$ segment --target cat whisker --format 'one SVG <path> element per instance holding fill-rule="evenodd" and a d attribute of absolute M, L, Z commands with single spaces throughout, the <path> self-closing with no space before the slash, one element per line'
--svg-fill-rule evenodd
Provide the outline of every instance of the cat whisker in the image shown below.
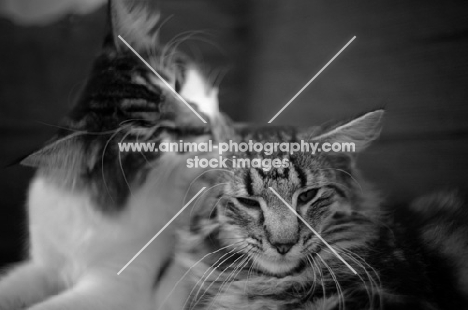
<path fill-rule="evenodd" d="M 368 267 L 372 271 L 375 276 L 375 278 L 370 274 L 364 266 L 363 267 L 369 279 L 375 288 L 377 294 L 378 294 L 380 301 L 380 305 L 384 304 L 383 303 L 383 296 L 378 291 L 382 289 L 382 285 L 379 273 L 359 255 L 355 253 L 348 249 L 341 248 L 339 247 L 340 250 L 345 252 L 349 254 L 348 255 L 352 257 L 357 261 Z M 375 294 L 372 295 L 375 296 Z"/>
<path fill-rule="evenodd" d="M 364 265 L 351 255 L 343 251 L 341 251 L 341 254 L 345 255 L 347 257 L 352 261 L 365 272 L 369 280 L 370 280 L 371 288 L 372 296 L 373 294 L 373 288 L 375 284 L 375 282 L 373 278 L 370 275 Z M 357 275 L 366 288 L 366 290 L 368 291 L 368 295 L 369 293 L 366 281 L 364 281 L 364 280 L 359 273 Z M 372 299 L 369 300 L 372 302 Z M 371 298 L 371 296 L 368 297 Z"/>
<path fill-rule="evenodd" d="M 344 295 L 340 284 L 335 274 L 332 269 L 318 253 L 316 253 L 317 257 L 321 260 L 324 265 L 328 270 L 330 275 L 335 283 L 336 289 L 337 289 L 338 297 L 339 309 L 345 309 L 345 299 L 344 301 L 345 296 Z"/>
<path fill-rule="evenodd" d="M 350 253 L 349 253 L 351 256 L 356 255 L 361 262 L 372 270 L 377 279 L 377 281 L 375 280 L 373 276 L 370 275 L 370 273 L 366 272 L 369 278 L 373 283 L 379 297 L 380 305 L 383 305 L 383 295 L 378 291 L 382 290 L 382 284 L 380 278 L 380 276 L 373 267 L 366 262 L 356 254 Z M 378 285 L 377 283 L 378 280 Z"/>
<path fill-rule="evenodd" d="M 200 286 L 196 294 L 195 298 L 195 300 L 198 295 L 205 282 L 207 279 L 212 273 L 215 270 L 231 257 L 237 254 L 247 247 L 248 246 L 245 246 L 239 249 L 237 247 L 230 251 L 224 254 L 206 270 L 200 278 L 193 287 L 188 296 L 182 308 L 185 309 L 188 302 L 191 298 L 192 294 L 202 280 L 203 280 L 203 282 Z M 205 275 L 211 270 L 212 270 L 210 274 L 205 278 Z M 227 255 L 229 256 L 222 261 L 221 260 Z M 238 250 L 236 253 L 231 253 L 235 251 Z M 192 300 L 191 303 L 193 302 Z"/>
<path fill-rule="evenodd" d="M 313 284 L 310 289 L 308 293 L 306 294 L 308 295 L 314 292 L 315 291 L 317 278 L 316 271 L 313 264 L 311 259 L 313 259 L 312 255 L 310 254 L 309 253 L 306 257 L 309 264 L 313 273 Z"/>
<path fill-rule="evenodd" d="M 172 14 L 168 16 L 165 19 L 160 22 L 158 27 L 154 30 L 155 32 L 159 33 L 164 25 L 175 15 Z M 155 47 L 157 46 L 155 45 L 151 45 Z"/>
<path fill-rule="evenodd" d="M 222 197 L 218 199 L 212 208 L 208 216 L 210 219 L 211 217 L 213 212 L 216 208 L 219 202 L 221 201 Z"/>
<path fill-rule="evenodd" d="M 128 123 L 139 121 L 146 121 L 148 120 L 141 118 L 142 119 L 137 119 L 133 118 L 131 119 L 126 119 L 120 122 L 119 125 L 120 126 L 121 126 Z"/>
<path fill-rule="evenodd" d="M 250 263 L 251 265 L 248 270 L 247 273 L 247 277 L 251 266 L 252 266 L 253 262 L 253 257 L 251 257 L 249 253 L 247 253 L 248 255 L 243 264 L 239 269 L 238 267 L 238 272 L 234 275 L 231 281 L 224 291 L 228 293 L 229 289 L 233 282 L 235 282 L 237 277 L 246 267 Z M 244 284 L 244 288 L 245 290 L 245 286 Z M 245 292 L 244 293 L 245 295 Z"/>
<path fill-rule="evenodd" d="M 355 253 L 348 249 L 344 249 L 344 248 L 339 247 L 337 248 L 343 251 L 347 251 L 346 252 L 354 257 L 371 269 L 377 278 L 379 282 L 379 286 L 381 286 L 381 281 L 380 276 L 375 269 L 364 260 L 361 256 L 356 253 Z"/>
<path fill-rule="evenodd" d="M 240 238 L 236 237 L 228 238 L 230 237 L 224 237 L 222 238 L 220 237 L 215 238 L 218 240 L 240 240 Z M 243 242 L 244 240 L 242 239 L 241 241 Z"/>
<path fill-rule="evenodd" d="M 119 130 L 121 128 L 119 127 L 115 129 L 105 131 L 95 132 L 86 131 L 73 129 L 71 128 L 58 125 L 51 124 L 39 121 L 37 122 L 41 124 L 59 129 L 65 130 L 76 133 L 76 134 L 89 135 L 107 135 L 112 134 Z"/>
<path fill-rule="evenodd" d="M 186 201 L 187 196 L 192 186 L 200 177 L 209 172 L 214 171 L 222 171 L 226 172 L 233 173 L 232 171 L 226 169 L 218 168 L 213 168 L 204 171 L 196 177 L 191 181 L 186 192 L 184 196 L 183 202 L 185 203 Z"/>
<path fill-rule="evenodd" d="M 214 87 L 219 87 L 219 86 L 229 70 L 230 69 L 225 68 L 223 69 L 213 70 L 212 74 L 207 78 Z"/>
<path fill-rule="evenodd" d="M 363 187 L 361 185 L 357 180 L 357 179 L 353 177 L 353 175 L 346 171 L 342 169 L 337 168 L 333 168 L 329 167 L 331 168 L 321 168 L 317 170 L 333 170 L 341 172 L 346 174 L 347 175 L 359 186 L 361 193 L 364 193 Z"/>
<path fill-rule="evenodd" d="M 190 309 L 191 309 L 197 305 L 202 299 L 214 283 L 216 283 L 220 277 L 224 274 L 224 272 L 233 266 L 238 260 L 243 258 L 244 256 L 245 258 L 245 254 L 242 254 L 232 262 L 228 267 L 223 269 L 219 274 L 214 281 L 212 281 L 204 291 L 202 295 L 198 298 L 198 295 L 200 291 L 203 287 L 205 282 L 208 280 L 211 275 L 217 268 L 213 269 L 210 273 L 205 279 L 197 292 L 197 293 L 194 299 L 195 300 L 195 304 L 191 304 L 189 308 Z M 240 251 L 236 253 L 234 254 L 236 254 L 240 252 Z M 218 268 L 221 264 L 217 266 Z M 223 261 L 223 262 L 227 260 L 227 259 Z"/>
<path fill-rule="evenodd" d="M 324 281 L 324 277 L 323 272 L 321 267 L 320 269 L 320 267 L 312 255 L 311 257 L 312 261 L 316 267 L 319 273 L 322 286 L 322 291 L 324 298 L 326 295 L 326 287 Z"/>
<path fill-rule="evenodd" d="M 220 248 L 216 250 L 205 255 L 191 266 L 176 283 L 167 296 L 163 301 L 157 310 L 161 310 L 163 305 L 165 304 L 176 288 L 185 277 L 190 273 L 192 269 L 200 263 L 206 258 L 211 255 L 219 252 L 232 246 L 234 246 L 239 244 L 243 241 L 239 241 L 234 243 Z"/>
<path fill-rule="evenodd" d="M 196 31 L 186 31 L 179 34 L 173 38 L 165 52 L 161 55 L 165 58 L 168 58 L 168 63 L 177 63 L 173 61 L 173 57 L 178 53 L 177 50 L 178 46 L 185 42 L 188 42 L 189 40 L 203 42 L 209 44 L 217 48 L 221 53 L 226 54 L 214 41 L 210 40 L 206 37 L 210 35 L 207 31 L 203 30 L 198 30 Z M 204 63 L 204 59 L 199 59 L 198 63 L 201 65 Z M 204 56 L 201 53 L 198 54 L 202 57 Z"/>
<path fill-rule="evenodd" d="M 338 182 L 326 181 L 327 182 L 319 183 L 321 186 L 324 186 L 332 184 L 337 186 L 338 188 L 343 189 L 344 189 L 352 191 L 352 189 L 351 189 L 346 185 L 342 183 Z"/>
<path fill-rule="evenodd" d="M 151 163 L 146 156 L 142 151 L 140 151 L 138 152 L 142 155 L 149 167 L 154 168 L 154 164 Z M 137 145 L 139 142 L 139 133 L 137 133 L 136 140 Z"/>
<path fill-rule="evenodd" d="M 244 295 L 246 295 L 246 290 L 250 277 L 250 276 L 253 271 L 253 269 L 257 263 L 256 258 L 261 254 L 254 254 L 252 257 L 252 262 L 250 267 L 247 273 L 247 278 L 244 285 Z"/>
<path fill-rule="evenodd" d="M 162 44 L 159 43 L 159 34 L 162 28 L 173 16 L 174 15 L 170 15 L 163 20 L 164 21 L 159 22 L 159 15 L 157 24 L 159 24 L 157 28 L 153 29 L 152 30 L 152 36 L 153 36 L 155 40 L 154 44 L 146 45 L 145 47 L 148 54 L 151 55 L 156 53 L 156 48 L 160 48 L 158 47 Z"/>
<path fill-rule="evenodd" d="M 202 34 L 206 34 L 206 32 L 199 30 L 197 31 L 185 31 L 178 34 L 171 39 L 168 43 L 164 45 L 159 56 L 159 66 L 162 68 L 167 68 L 167 64 L 172 65 L 176 63 L 173 59 L 176 55 L 181 53 L 177 51 L 178 46 L 183 43 L 191 39 L 196 39 L 195 35 Z"/>
<path fill-rule="evenodd" d="M 219 183 L 208 188 L 200 195 L 199 196 L 196 201 L 193 205 L 190 212 L 190 218 L 192 218 L 192 214 L 194 209 L 198 206 L 199 201 L 203 201 L 201 199 L 202 196 L 207 194 L 209 190 L 210 190 L 218 186 L 223 185 L 230 184 L 226 182 L 223 183 Z"/>
<path fill-rule="evenodd" d="M 101 157 L 101 171 L 102 175 L 103 183 L 107 191 L 109 196 L 114 203 L 115 203 L 115 201 L 108 187 L 107 183 L 105 179 L 104 164 L 104 159 L 106 150 L 110 142 L 119 132 L 125 128 L 126 127 L 121 127 L 112 134 L 106 142 L 105 147 L 104 145 L 103 151 Z"/>
<path fill-rule="evenodd" d="M 203 31 L 199 31 L 193 30 L 195 31 L 185 31 L 181 32 L 176 35 L 164 45 L 161 51 L 161 57 L 167 57 L 167 52 L 170 51 L 175 50 L 174 44 L 181 44 L 179 43 L 182 39 L 182 41 L 186 40 L 195 35 L 199 34 L 203 34 Z"/>
<path fill-rule="evenodd" d="M 370 282 L 371 287 L 369 288 L 366 281 L 362 278 L 359 272 L 356 274 L 363 284 L 366 290 L 370 304 L 370 308 L 373 309 L 373 304 L 375 293 L 374 287 L 375 283 L 373 279 L 362 264 L 353 257 L 341 249 L 340 253 L 347 257 L 358 266 L 365 272 Z M 356 270 L 359 271 L 359 269 Z"/>
<path fill-rule="evenodd" d="M 243 262 L 238 265 L 239 268 L 236 267 L 236 269 L 234 271 L 237 269 L 238 269 L 238 272 L 237 273 L 233 275 L 232 279 L 235 280 L 239 274 L 248 264 L 252 259 L 251 255 L 250 257 L 251 251 L 251 249 L 250 249 L 244 254 L 246 254 L 246 258 Z M 227 288 L 226 287 L 225 291 L 229 291 L 228 290 L 233 281 L 231 281 L 231 282 Z M 243 266 L 240 268 L 241 264 Z M 228 278 L 226 281 L 227 281 L 230 279 Z"/>
<path fill-rule="evenodd" d="M 129 183 L 125 174 L 125 172 L 123 168 L 121 157 L 121 152 L 118 152 L 118 157 L 120 169 L 122 173 L 122 176 L 128 188 L 131 197 L 132 196 L 133 198 L 133 194 Z M 119 143 L 122 143 L 125 139 L 130 133 L 131 132 L 127 132 L 122 138 Z"/>
<path fill-rule="evenodd" d="M 238 258 L 215 279 L 205 291 L 204 293 L 197 302 L 201 300 L 201 299 L 206 293 L 213 284 L 216 283 L 219 278 L 223 273 L 226 269 L 228 269 L 238 260 L 242 258 L 243 258 L 243 260 L 237 264 L 233 270 L 232 270 L 228 276 L 221 284 L 218 290 L 218 291 L 213 299 L 207 309 L 210 309 L 211 307 L 222 293 L 224 288 L 229 281 L 229 285 L 226 287 L 225 291 L 228 291 L 229 288 L 235 280 L 237 276 L 248 263 L 250 259 L 249 255 L 249 251 L 248 251 L 242 255 Z"/>
<path fill-rule="evenodd" d="M 235 275 L 238 268 L 242 265 L 248 260 L 248 256 L 247 258 L 246 255 L 242 255 L 237 259 L 243 259 L 239 262 L 238 262 L 228 275 L 221 283 L 216 293 L 212 299 L 210 303 L 206 308 L 207 309 L 211 309 L 212 306 L 216 304 L 216 302 L 221 296 L 223 292 L 223 288 L 227 285 L 228 281 L 231 284 L 235 279 Z M 214 280 L 199 299 L 197 302 L 198 303 L 203 297 L 207 292 L 212 285 L 218 281 L 219 275 L 218 278 Z M 233 266 L 235 262 L 232 263 L 226 270 Z"/>
<path fill-rule="evenodd" d="M 369 279 L 376 289 L 376 290 L 380 290 L 382 289 L 382 285 L 381 281 L 380 276 L 374 268 L 365 261 L 362 257 L 355 253 L 347 249 L 342 248 L 338 248 L 342 251 L 345 251 L 357 261 L 358 260 L 370 269 L 372 270 L 377 279 L 377 281 L 369 274 L 365 268 L 364 269 Z M 379 294 L 380 302 L 382 305 L 382 295 L 380 294 L 377 291 L 377 294 Z M 378 280 L 378 285 L 377 283 Z"/>

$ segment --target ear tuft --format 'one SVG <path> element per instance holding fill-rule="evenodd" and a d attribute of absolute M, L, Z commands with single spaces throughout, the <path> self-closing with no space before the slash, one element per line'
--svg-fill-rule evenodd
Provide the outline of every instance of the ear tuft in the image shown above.
<path fill-rule="evenodd" d="M 159 29 L 156 27 L 160 20 L 160 12 L 151 9 L 146 1 L 142 5 L 141 1 L 133 0 L 110 0 L 109 5 L 109 12 L 114 42 L 114 44 L 118 50 L 126 48 L 118 37 L 119 35 L 137 50 L 142 50 L 154 46 L 158 43 Z"/>
<path fill-rule="evenodd" d="M 371 112 L 369 112 L 346 123 L 335 127 L 313 138 L 313 140 L 320 140 L 333 143 L 334 142 L 346 143 L 347 142 L 355 144 L 355 151 L 359 152 L 365 149 L 371 142 L 379 137 L 382 126 L 382 121 L 385 111 L 381 109 Z"/>

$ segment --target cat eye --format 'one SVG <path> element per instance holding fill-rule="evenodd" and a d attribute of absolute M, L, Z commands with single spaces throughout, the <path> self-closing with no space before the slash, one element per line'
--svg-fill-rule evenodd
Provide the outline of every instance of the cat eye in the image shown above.
<path fill-rule="evenodd" d="M 318 189 L 316 187 L 315 189 L 311 189 L 302 193 L 298 196 L 298 202 L 302 203 L 303 204 L 308 202 L 314 198 L 317 194 L 318 193 Z"/>
<path fill-rule="evenodd" d="M 237 197 L 237 200 L 242 204 L 245 206 L 253 208 L 260 208 L 260 204 L 257 200 L 241 197 Z"/>

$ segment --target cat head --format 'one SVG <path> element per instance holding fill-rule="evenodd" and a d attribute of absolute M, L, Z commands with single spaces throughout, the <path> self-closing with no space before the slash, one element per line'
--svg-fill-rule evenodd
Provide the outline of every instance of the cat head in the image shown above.
<path fill-rule="evenodd" d="M 304 265 L 310 255 L 333 256 L 324 244 L 295 214 L 286 204 L 292 208 L 337 251 L 360 244 L 370 235 L 365 223 L 360 216 L 378 207 L 378 201 L 373 193 L 368 190 L 355 168 L 356 154 L 362 151 L 379 136 L 383 111 L 379 110 L 362 115 L 351 121 L 327 129 L 316 127 L 303 132 L 290 128 L 247 130 L 245 134 L 240 133 L 238 141 L 269 142 L 298 142 L 302 140 L 323 146 L 327 143 L 354 143 L 356 153 L 339 152 L 297 152 L 293 154 L 281 151 L 267 155 L 253 152 L 246 154 L 235 152 L 231 154 L 235 160 L 241 158 L 256 159 L 287 159 L 287 165 L 277 168 L 263 169 L 259 167 L 241 167 L 233 162 L 230 173 L 223 173 L 222 183 L 226 183 L 218 196 L 212 197 L 216 207 L 207 208 L 212 220 L 217 223 L 219 241 L 225 245 L 240 241 L 240 247 L 253 258 L 255 266 L 267 273 L 279 276 L 288 274 Z"/>
<path fill-rule="evenodd" d="M 160 14 L 136 1 L 119 1 L 110 1 L 109 8 L 111 30 L 105 41 L 102 51 L 96 58 L 86 84 L 76 102 L 75 106 L 62 122 L 56 136 L 43 147 L 25 158 L 22 164 L 39 168 L 40 172 L 56 178 L 61 184 L 89 190 L 100 206 L 112 209 L 122 207 L 130 191 L 129 187 L 136 186 L 141 183 L 160 155 L 154 152 L 120 152 L 118 142 L 153 142 L 157 144 L 163 140 L 172 140 L 209 133 L 211 115 L 206 115 L 205 111 L 213 111 L 200 104 L 203 100 L 191 100 L 195 98 L 208 98 L 211 105 L 217 108 L 216 89 L 211 89 L 197 69 L 186 57 L 176 51 L 174 45 L 163 45 L 159 41 Z M 181 94 L 189 105 L 207 120 L 206 125 L 172 92 L 171 88 Z M 200 84 L 205 87 L 200 89 L 201 95 L 186 90 L 194 83 Z M 152 69 L 159 73 L 159 78 Z M 144 61 L 153 68 L 148 67 Z M 135 53 L 142 57 L 143 61 Z"/>

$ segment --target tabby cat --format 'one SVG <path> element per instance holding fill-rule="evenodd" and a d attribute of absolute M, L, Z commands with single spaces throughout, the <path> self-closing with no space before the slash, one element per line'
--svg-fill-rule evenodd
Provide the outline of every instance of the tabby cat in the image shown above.
<path fill-rule="evenodd" d="M 216 89 L 207 83 L 199 69 L 185 57 L 157 43 L 159 15 L 151 16 L 139 5 L 131 8 L 123 0 L 110 3 L 113 35 L 109 36 L 77 105 L 64 122 L 56 137 L 44 148 L 24 159 L 23 163 L 39 169 L 31 185 L 29 199 L 30 258 L 11 270 L 0 282 L 0 309 L 204 309 L 327 310 L 338 309 L 468 309 L 468 233 L 465 200 L 453 192 L 436 194 L 419 200 L 409 207 L 393 208 L 382 202 L 378 194 L 364 182 L 356 168 L 356 153 L 276 153 L 271 155 L 233 152 L 229 158 L 288 158 L 289 167 L 266 170 L 248 167 L 206 171 L 185 168 L 186 159 L 195 155 L 209 157 L 215 154 L 120 153 L 117 146 L 119 141 L 204 141 L 211 138 L 220 141 L 292 142 L 301 140 L 321 142 L 354 142 L 359 153 L 379 136 L 384 111 L 377 110 L 331 127 L 302 129 L 281 127 L 257 128 L 233 125 L 217 110 Z M 117 271 L 184 205 L 184 196 L 196 193 L 201 186 L 209 187 L 185 214 L 177 233 L 166 231 L 118 276 Z M 206 126 L 167 89 L 164 85 L 116 36 L 121 34 L 207 121 Z M 284 203 L 275 192 L 315 229 L 350 266 L 346 266 Z"/>
<path fill-rule="evenodd" d="M 355 166 L 355 155 L 348 153 L 303 153 L 291 154 L 278 152 L 270 158 L 288 158 L 291 166 L 265 171 L 259 168 L 233 168 L 219 175 L 209 196 L 204 201 L 193 208 L 190 227 L 181 233 L 173 270 L 180 272 L 162 284 L 165 299 L 158 309 L 227 309 L 278 310 L 301 309 L 305 310 L 362 309 L 468 309 L 468 212 L 464 200 L 455 192 L 441 193 L 426 197 L 405 208 L 391 208 L 380 200 L 378 194 L 362 180 Z M 304 131 L 288 128 L 245 128 L 237 131 L 236 141 L 279 142 L 304 140 L 327 142 L 354 142 L 359 153 L 378 136 L 383 111 L 378 110 L 328 129 L 314 128 Z M 271 189 L 275 190 L 312 227 L 331 245 L 352 268 L 347 267 L 285 204 Z M 232 157 L 268 158 L 260 153 L 232 153 Z M 166 305 L 176 301 L 180 303 L 171 308 Z"/>

